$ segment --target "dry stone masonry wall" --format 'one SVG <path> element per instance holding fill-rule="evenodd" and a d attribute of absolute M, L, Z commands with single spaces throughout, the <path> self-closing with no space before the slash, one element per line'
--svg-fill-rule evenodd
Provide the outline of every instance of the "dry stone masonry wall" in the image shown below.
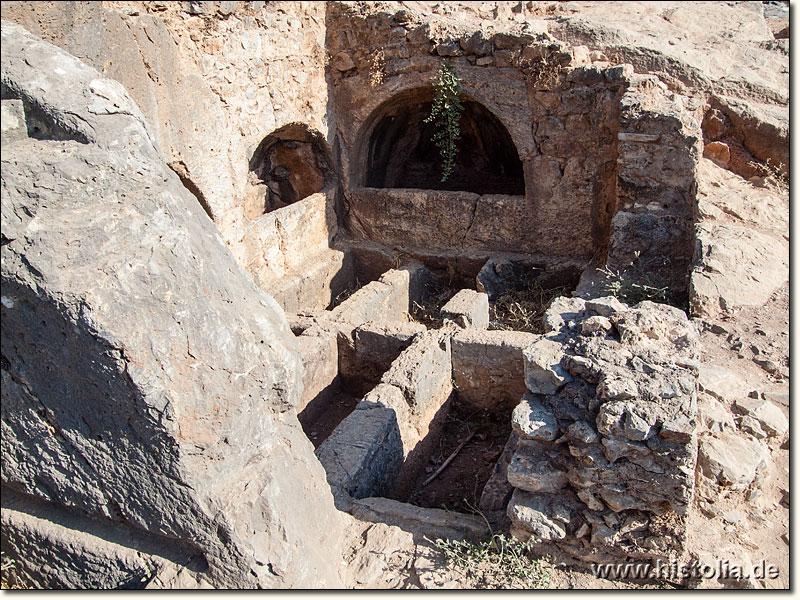
<path fill-rule="evenodd" d="M 533 342 L 523 352 L 528 392 L 514 410 L 512 421 L 519 440 L 507 466 L 507 480 L 515 489 L 507 510 L 516 536 L 541 542 L 545 548 L 554 546 L 579 560 L 590 562 L 632 559 L 680 559 L 687 543 L 685 524 L 693 496 L 697 438 L 696 434 L 698 333 L 681 310 L 645 301 L 631 308 L 612 298 L 592 300 L 557 298 L 545 317 L 550 331 Z"/>

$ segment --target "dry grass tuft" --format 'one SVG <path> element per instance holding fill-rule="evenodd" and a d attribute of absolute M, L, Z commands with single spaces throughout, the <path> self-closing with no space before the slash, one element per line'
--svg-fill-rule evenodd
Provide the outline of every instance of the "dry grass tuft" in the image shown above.
<path fill-rule="evenodd" d="M 490 322 L 489 329 L 522 331 L 534 333 L 544 333 L 543 316 L 553 299 L 559 296 L 571 296 L 571 288 L 566 286 L 550 288 L 544 288 L 537 280 L 531 280 L 523 283 L 520 289 L 510 291 L 500 296 L 490 304 Z"/>

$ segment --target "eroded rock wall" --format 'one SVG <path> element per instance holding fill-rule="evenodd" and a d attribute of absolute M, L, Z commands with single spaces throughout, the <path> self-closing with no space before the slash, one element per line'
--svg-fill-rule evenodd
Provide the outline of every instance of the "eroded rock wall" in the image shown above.
<path fill-rule="evenodd" d="M 337 231 L 336 218 L 330 219 L 336 189 L 327 190 L 331 210 L 318 213 L 318 204 L 305 203 L 277 217 L 286 227 L 276 227 L 276 217 L 252 219 L 245 216 L 249 163 L 261 141 L 272 132 L 296 121 L 327 138 L 331 119 L 325 75 L 325 3 L 201 2 L 106 2 L 40 3 L 4 2 L 1 15 L 76 56 L 105 75 L 122 83 L 144 114 L 167 161 L 213 219 L 231 252 L 266 292 L 273 293 L 282 279 L 302 279 L 295 290 L 278 290 L 277 299 L 292 310 L 295 295 L 307 295 L 311 307 L 324 307 L 331 299 L 326 280 L 342 266 L 344 255 L 327 248 Z M 294 247 L 291 262 L 280 257 L 281 248 L 292 243 L 291 231 L 302 227 L 310 234 L 306 244 Z"/>
<path fill-rule="evenodd" d="M 193 565 L 216 585 L 239 587 L 337 586 L 338 520 L 324 474 L 294 414 L 302 390 L 302 368 L 297 346 L 282 310 L 244 272 L 198 204 L 167 166 L 143 115 L 120 84 L 13 23 L 2 22 L 2 103 L 10 103 L 20 127 L 3 148 L 2 193 L 2 441 L 4 501 L 15 496 L 14 511 L 25 510 L 25 497 L 41 500 L 79 532 L 84 516 L 101 532 L 120 527 L 148 540 L 152 551 Z M 37 556 L 4 546 L 4 551 L 37 572 Z M 93 585 L 78 572 L 63 581 L 78 585 Z"/>

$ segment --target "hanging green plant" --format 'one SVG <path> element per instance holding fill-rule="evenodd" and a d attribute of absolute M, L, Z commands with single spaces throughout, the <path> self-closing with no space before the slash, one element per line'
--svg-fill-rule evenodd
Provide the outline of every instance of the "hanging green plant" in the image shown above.
<path fill-rule="evenodd" d="M 460 85 L 460 79 L 454 70 L 445 63 L 439 68 L 434 86 L 434 98 L 430 115 L 425 119 L 424 123 L 434 123 L 435 129 L 432 139 L 439 149 L 442 160 L 442 183 L 448 179 L 453 170 L 457 151 L 457 142 L 461 136 L 459 124 L 460 115 L 464 109 L 459 99 Z"/>

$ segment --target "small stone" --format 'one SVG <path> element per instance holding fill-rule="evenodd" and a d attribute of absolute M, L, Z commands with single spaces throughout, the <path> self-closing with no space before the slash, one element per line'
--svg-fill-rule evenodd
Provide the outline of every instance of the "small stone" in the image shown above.
<path fill-rule="evenodd" d="M 681 395 L 682 391 L 676 383 L 669 381 L 664 381 L 661 386 L 659 392 L 659 396 L 664 399 L 669 399 L 677 397 Z"/>
<path fill-rule="evenodd" d="M 569 524 L 572 518 L 572 512 L 567 506 L 556 500 L 551 503 L 550 509 L 550 513 L 554 519 L 561 522 L 565 524 Z"/>
<path fill-rule="evenodd" d="M 568 483 L 565 474 L 552 466 L 548 460 L 544 460 L 532 454 L 524 444 L 513 456 L 507 468 L 507 475 L 508 481 L 512 486 L 531 492 L 544 492 L 553 493 L 563 488 Z"/>
<path fill-rule="evenodd" d="M 607 318 L 618 312 L 624 312 L 629 308 L 615 297 L 611 296 L 606 296 L 604 297 L 588 300 L 587 299 L 585 304 L 586 310 L 595 312 L 599 315 Z"/>
<path fill-rule="evenodd" d="M 493 64 L 494 62 L 494 58 L 490 57 L 481 57 L 476 60 L 476 65 L 479 66 L 488 66 Z"/>
<path fill-rule="evenodd" d="M 636 382 L 629 378 L 625 377 L 606 376 L 600 382 L 597 387 L 598 395 L 602 398 L 613 400 L 632 400 L 638 397 L 639 391 Z"/>
<path fill-rule="evenodd" d="M 395 22 L 399 24 L 402 24 L 410 22 L 411 18 L 410 14 L 407 10 L 401 9 L 396 12 L 393 17 Z"/>
<path fill-rule="evenodd" d="M 712 333 L 716 335 L 727 335 L 731 332 L 720 324 L 714 323 L 710 325 L 708 330 Z"/>
<path fill-rule="evenodd" d="M 559 435 L 558 423 L 554 414 L 543 405 L 541 401 L 531 394 L 526 394 L 514 410 L 512 414 L 512 426 L 523 438 L 547 441 L 554 441 Z"/>
<path fill-rule="evenodd" d="M 665 439 L 686 442 L 690 441 L 696 427 L 695 420 L 684 414 L 679 414 L 673 419 L 663 424 L 659 436 Z"/>
<path fill-rule="evenodd" d="M 560 296 L 553 300 L 543 316 L 543 323 L 547 332 L 559 331 L 566 325 L 571 326 L 568 322 L 581 318 L 584 314 L 586 306 L 586 301 L 581 298 L 575 297 L 566 297 Z"/>
<path fill-rule="evenodd" d="M 642 441 L 647 439 L 653 435 L 652 427 L 649 423 L 633 412 L 629 411 L 627 413 L 623 429 L 627 438 L 633 441 Z"/>
<path fill-rule="evenodd" d="M 452 322 L 463 328 L 487 329 L 489 322 L 489 305 L 488 294 L 467 289 L 462 289 L 451 298 L 442 308 L 440 312 L 443 320 Z"/>
<path fill-rule="evenodd" d="M 752 435 L 758 439 L 766 439 L 767 435 L 762 428 L 759 422 L 754 418 L 749 415 L 742 417 L 739 426 L 741 430 Z"/>
<path fill-rule="evenodd" d="M 748 514 L 749 518 L 759 523 L 763 523 L 767 520 L 759 510 L 751 510 Z M 750 499 L 748 496 L 748 500 Z"/>
<path fill-rule="evenodd" d="M 566 531 L 561 523 L 550 517 L 550 503 L 545 495 L 534 494 L 517 489 L 510 500 L 507 511 L 508 515 L 512 522 L 530 531 L 535 538 L 546 541 L 566 538 Z"/>
<path fill-rule="evenodd" d="M 591 543 L 596 546 L 613 545 L 616 541 L 616 531 L 604 524 L 596 524 L 592 526 Z"/>
<path fill-rule="evenodd" d="M 575 535 L 578 538 L 582 538 L 586 536 L 590 531 L 590 526 L 586 523 L 584 523 L 576 530 Z"/>
<path fill-rule="evenodd" d="M 581 324 L 581 335 L 592 335 L 608 333 L 612 328 L 612 324 L 606 317 L 600 316 L 592 316 L 584 320 Z"/>
<path fill-rule="evenodd" d="M 584 421 L 577 421 L 569 426 L 566 433 L 568 439 L 585 444 L 590 444 L 596 442 L 598 438 L 597 434 L 591 424 Z"/>
<path fill-rule="evenodd" d="M 563 357 L 563 347 L 559 342 L 543 336 L 523 350 L 524 373 L 526 385 L 531 392 L 541 394 L 553 394 L 564 384 L 572 380 L 571 375 L 560 365 Z"/>
<path fill-rule="evenodd" d="M 608 68 L 604 70 L 604 75 L 607 81 L 614 83 L 618 83 L 626 80 L 635 72 L 631 64 L 624 64 L 617 66 Z"/>
<path fill-rule="evenodd" d="M 606 509 L 606 507 L 592 492 L 587 489 L 580 489 L 576 494 L 579 499 L 592 511 L 602 511 Z"/>
<path fill-rule="evenodd" d="M 440 56 L 459 56 L 463 55 L 463 51 L 461 49 L 459 44 L 455 42 L 444 42 L 437 45 L 435 49 L 436 53 Z"/>
<path fill-rule="evenodd" d="M 789 428 L 789 424 L 788 420 L 781 409 L 776 405 L 770 401 L 748 398 L 737 400 L 734 405 L 738 411 L 757 420 L 764 432 L 768 435 L 782 435 L 787 432 Z"/>
<path fill-rule="evenodd" d="M 704 147 L 703 154 L 704 157 L 708 158 L 721 166 L 726 167 L 730 161 L 730 149 L 727 144 L 717 141 L 715 142 L 711 142 Z"/>
<path fill-rule="evenodd" d="M 729 486 L 733 489 L 744 489 L 755 479 L 758 472 L 766 466 L 769 456 L 767 448 L 760 441 L 728 433 L 720 433 L 714 437 L 706 436 L 702 438 L 699 445 L 698 464 L 703 474 L 721 485 Z"/>
<path fill-rule="evenodd" d="M 237 5 L 237 1 L 220 1 L 219 4 L 218 13 L 223 16 L 228 16 L 233 13 L 236 9 Z"/>
<path fill-rule="evenodd" d="M 752 360 L 765 371 L 771 374 L 775 374 L 780 373 L 781 369 L 780 365 L 771 359 L 755 358 Z"/>
<path fill-rule="evenodd" d="M 331 66 L 337 71 L 342 72 L 346 72 L 355 68 L 355 64 L 349 54 L 345 52 L 340 52 L 331 57 Z"/>
<path fill-rule="evenodd" d="M 722 517 L 725 522 L 731 524 L 736 524 L 742 519 L 742 515 L 738 511 L 733 510 L 723 513 Z"/>

